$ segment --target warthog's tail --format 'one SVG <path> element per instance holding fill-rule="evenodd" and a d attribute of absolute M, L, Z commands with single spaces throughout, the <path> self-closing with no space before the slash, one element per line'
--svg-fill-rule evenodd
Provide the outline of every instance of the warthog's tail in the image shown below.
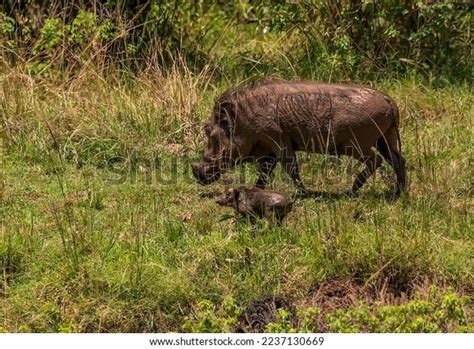
<path fill-rule="evenodd" d="M 402 191 L 404 191 L 406 187 L 406 171 L 405 160 L 401 152 L 401 146 L 400 135 L 398 125 L 394 125 L 390 127 L 384 135 L 377 140 L 376 147 L 377 149 L 387 162 L 393 167 L 397 177 L 397 195 L 400 195 Z"/>
<path fill-rule="evenodd" d="M 388 161 L 395 171 L 397 178 L 397 194 L 399 195 L 406 187 L 406 171 L 405 160 L 402 155 L 400 134 L 399 129 L 399 110 L 394 100 L 390 97 L 386 96 L 386 100 L 392 109 L 393 123 L 391 127 L 377 140 L 376 147 L 386 161 Z"/>

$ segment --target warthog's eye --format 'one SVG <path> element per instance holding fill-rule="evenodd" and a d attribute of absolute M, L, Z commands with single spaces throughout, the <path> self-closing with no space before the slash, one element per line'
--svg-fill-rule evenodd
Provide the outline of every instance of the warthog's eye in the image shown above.
<path fill-rule="evenodd" d="M 226 136 L 226 137 L 230 137 L 231 133 L 230 135 L 230 127 L 228 122 L 227 121 L 223 121 L 220 126 L 223 130 Z"/>
<path fill-rule="evenodd" d="M 208 124 L 207 124 L 204 126 L 204 130 L 206 134 L 207 135 L 209 136 L 210 135 L 212 130 L 212 126 Z"/>

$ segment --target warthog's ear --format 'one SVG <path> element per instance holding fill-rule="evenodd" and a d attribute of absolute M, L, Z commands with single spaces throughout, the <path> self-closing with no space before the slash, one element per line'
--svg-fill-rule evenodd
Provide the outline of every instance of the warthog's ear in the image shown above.
<path fill-rule="evenodd" d="M 205 124 L 203 128 L 205 132 L 206 135 L 209 136 L 210 136 L 210 135 L 212 131 L 212 127 L 209 123 L 205 123 Z"/>
<path fill-rule="evenodd" d="M 240 196 L 240 192 L 239 190 L 234 188 L 235 189 L 231 189 L 231 193 L 233 200 L 236 205 L 238 204 L 238 201 Z"/>
<path fill-rule="evenodd" d="M 216 120 L 221 129 L 222 129 L 227 137 L 231 137 L 231 126 L 234 122 L 236 114 L 235 108 L 235 104 L 233 102 L 227 101 L 223 101 L 219 106 L 218 120 Z"/>
<path fill-rule="evenodd" d="M 222 101 L 219 105 L 218 107 L 217 120 L 216 119 L 217 124 L 222 125 L 224 123 L 230 124 L 234 119 L 235 117 L 235 106 L 233 102 L 227 101 Z"/>

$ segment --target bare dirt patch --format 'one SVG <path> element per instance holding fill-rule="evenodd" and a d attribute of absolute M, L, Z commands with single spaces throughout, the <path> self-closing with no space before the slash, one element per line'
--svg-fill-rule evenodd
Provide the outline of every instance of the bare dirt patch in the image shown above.
<path fill-rule="evenodd" d="M 428 295 L 430 291 L 430 287 L 431 283 L 426 282 L 416 285 L 411 288 L 411 292 L 405 293 L 395 292 L 391 287 L 388 279 L 379 287 L 375 288 L 367 287 L 351 278 L 337 279 L 327 281 L 317 286 L 306 298 L 298 300 L 292 302 L 283 298 L 267 297 L 263 299 L 255 301 L 247 307 L 239 319 L 240 325 L 238 332 L 264 332 L 266 326 L 270 323 L 278 321 L 277 310 L 283 308 L 290 312 L 290 319 L 294 328 L 298 328 L 301 320 L 296 315 L 296 309 L 304 309 L 310 307 L 315 307 L 320 309 L 320 313 L 318 317 L 317 324 L 319 331 L 324 332 L 328 331 L 327 325 L 326 316 L 340 309 L 356 308 L 362 303 L 370 305 L 376 303 L 380 305 L 398 305 L 405 304 L 410 301 L 415 293 L 423 295 Z M 458 296 L 466 295 L 473 297 L 470 290 L 460 290 Z M 468 307 L 468 318 L 472 320 L 472 306 L 473 302 L 471 297 L 471 302 Z M 447 286 L 438 285 L 440 290 L 448 290 Z"/>
<path fill-rule="evenodd" d="M 263 299 L 254 301 L 242 314 L 239 319 L 240 325 L 237 332 L 253 332 L 260 333 L 264 332 L 266 325 L 277 320 L 277 310 L 281 308 L 288 309 L 289 303 L 283 299 L 271 297 L 268 297 Z"/>

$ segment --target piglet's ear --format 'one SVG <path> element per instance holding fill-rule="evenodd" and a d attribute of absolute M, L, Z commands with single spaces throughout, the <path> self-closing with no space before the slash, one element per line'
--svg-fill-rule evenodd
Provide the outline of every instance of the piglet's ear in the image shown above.
<path fill-rule="evenodd" d="M 237 189 L 232 189 L 232 195 L 235 202 L 237 202 L 239 199 L 240 195 L 240 191 Z"/>

